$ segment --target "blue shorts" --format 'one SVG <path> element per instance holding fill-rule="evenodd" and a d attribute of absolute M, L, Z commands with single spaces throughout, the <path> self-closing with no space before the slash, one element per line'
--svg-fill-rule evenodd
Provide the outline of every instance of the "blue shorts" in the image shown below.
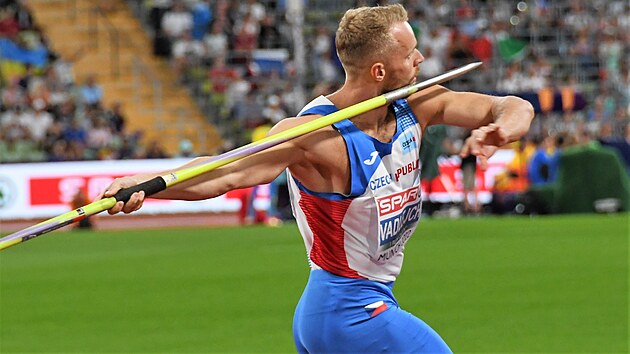
<path fill-rule="evenodd" d="M 424 322 L 398 306 L 392 292 L 393 283 L 386 284 L 362 279 L 353 279 L 337 276 L 322 270 L 313 270 L 310 275 L 308 283 L 295 311 L 293 327 L 294 340 L 299 353 L 453 353 L 438 334 Z"/>

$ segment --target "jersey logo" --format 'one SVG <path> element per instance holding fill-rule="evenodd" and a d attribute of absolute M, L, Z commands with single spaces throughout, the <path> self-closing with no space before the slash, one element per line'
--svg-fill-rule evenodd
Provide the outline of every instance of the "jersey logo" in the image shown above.
<path fill-rule="evenodd" d="M 370 317 L 374 317 L 385 311 L 388 307 L 385 303 L 381 300 L 365 306 L 364 307 L 369 314 L 371 311 Z"/>
<path fill-rule="evenodd" d="M 414 136 L 413 133 L 409 133 L 406 131 L 407 132 L 403 132 L 403 136 L 400 142 L 403 154 L 404 155 L 405 155 L 412 151 L 417 150 L 417 146 L 415 134 Z"/>
<path fill-rule="evenodd" d="M 420 191 L 417 186 L 411 188 L 401 192 L 377 199 L 377 204 L 379 216 L 385 216 L 392 213 L 398 212 L 404 208 L 405 206 L 415 204 L 420 201 Z"/>
<path fill-rule="evenodd" d="M 379 253 L 377 257 L 377 262 L 383 262 L 395 257 L 401 253 L 407 240 L 410 238 L 421 215 L 421 197 L 419 188 L 416 186 L 406 190 L 387 196 L 380 198 L 376 198 L 379 218 Z"/>
<path fill-rule="evenodd" d="M 371 153 L 371 158 L 363 161 L 364 163 L 365 164 L 369 166 L 373 165 L 375 163 L 376 159 L 379 154 L 377 151 L 375 151 Z"/>

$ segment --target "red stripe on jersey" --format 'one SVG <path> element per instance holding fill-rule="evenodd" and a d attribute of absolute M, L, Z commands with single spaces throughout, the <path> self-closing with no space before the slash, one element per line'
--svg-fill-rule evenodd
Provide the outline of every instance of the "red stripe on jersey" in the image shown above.
<path fill-rule="evenodd" d="M 344 246 L 344 231 L 341 226 L 347 210 L 352 201 L 350 199 L 339 201 L 325 199 L 302 192 L 299 204 L 306 217 L 306 220 L 313 234 L 313 244 L 309 255 L 310 260 L 325 270 L 336 275 L 352 278 L 361 278 L 356 271 L 349 268 Z"/>

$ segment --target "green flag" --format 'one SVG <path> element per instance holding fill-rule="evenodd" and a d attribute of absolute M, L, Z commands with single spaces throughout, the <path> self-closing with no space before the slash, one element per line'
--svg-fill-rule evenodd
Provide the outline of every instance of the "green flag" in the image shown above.
<path fill-rule="evenodd" d="M 527 42 L 517 39 L 508 37 L 499 41 L 498 46 L 499 53 L 503 60 L 507 62 L 523 59 L 527 52 L 528 47 Z"/>

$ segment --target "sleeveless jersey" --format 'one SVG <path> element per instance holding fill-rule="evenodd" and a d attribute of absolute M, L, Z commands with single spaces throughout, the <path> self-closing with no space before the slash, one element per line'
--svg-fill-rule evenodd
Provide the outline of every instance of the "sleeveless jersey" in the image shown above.
<path fill-rule="evenodd" d="M 348 195 L 333 193 L 321 193 L 310 191 L 289 173 L 288 183 L 293 212 L 305 244 L 311 269 L 323 269 L 333 274 L 350 278 L 362 278 L 382 282 L 393 282 L 401 271 L 404 246 L 415 230 L 421 215 L 420 175 L 421 163 L 419 159 L 419 150 L 422 132 L 420 125 L 404 98 L 392 103 L 397 122 L 396 131 L 390 143 L 384 143 L 364 133 L 348 119 L 332 125 L 344 139 L 351 172 L 351 189 Z M 304 107 L 298 116 L 314 114 L 325 115 L 339 110 L 326 97 L 320 96 Z M 331 150 L 331 154 L 343 153 Z"/>

